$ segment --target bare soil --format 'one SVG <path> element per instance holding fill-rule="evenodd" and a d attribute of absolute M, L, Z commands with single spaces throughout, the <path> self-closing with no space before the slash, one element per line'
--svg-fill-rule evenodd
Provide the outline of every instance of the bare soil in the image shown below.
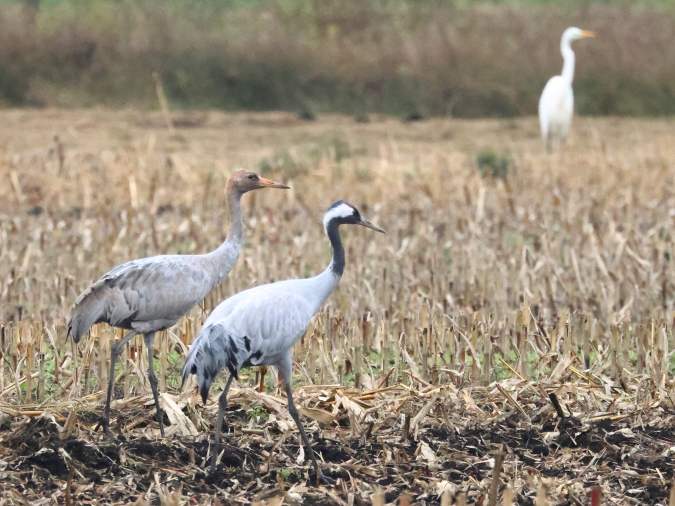
<path fill-rule="evenodd" d="M 504 455 L 503 474 L 497 490 L 504 495 L 508 486 L 518 504 L 539 504 L 537 498 L 547 498 L 554 504 L 588 504 L 587 494 L 596 486 L 610 504 L 666 504 L 675 468 L 675 410 L 659 408 L 626 416 L 559 417 L 546 398 L 535 395 L 521 401 L 532 419 L 515 409 L 503 409 L 477 391 L 459 390 L 459 396 L 468 395 L 485 402 L 481 409 L 452 409 L 452 400 L 437 398 L 427 401 L 418 393 L 400 413 L 382 411 L 355 432 L 349 425 L 347 413 L 325 428 L 309 423 L 310 438 L 323 463 L 322 470 L 331 483 L 316 486 L 313 473 L 301 453 L 298 435 L 289 418 L 279 421 L 268 411 L 256 424 L 248 410 L 257 394 L 246 389 L 243 402 L 235 401 L 226 414 L 229 425 L 217 468 L 208 466 L 213 448 L 206 433 L 195 437 L 175 435 L 160 439 L 147 397 L 135 398 L 113 414 L 113 436 L 97 432 L 98 406 L 79 407 L 76 415 L 48 413 L 37 417 L 17 418 L 3 426 L 0 436 L 0 485 L 6 505 L 48 500 L 69 504 L 129 503 L 136 501 L 153 504 L 205 503 L 244 504 L 256 501 L 314 504 L 371 504 L 382 499 L 386 502 L 436 504 L 446 500 L 487 505 L 489 486 L 495 478 L 495 457 Z M 410 428 L 410 419 L 425 408 L 429 413 L 417 427 Z M 210 417 L 216 402 L 204 408 L 188 403 L 188 407 Z M 124 431 L 126 421 L 141 418 L 135 430 Z M 388 395 L 392 406 L 398 395 Z"/>

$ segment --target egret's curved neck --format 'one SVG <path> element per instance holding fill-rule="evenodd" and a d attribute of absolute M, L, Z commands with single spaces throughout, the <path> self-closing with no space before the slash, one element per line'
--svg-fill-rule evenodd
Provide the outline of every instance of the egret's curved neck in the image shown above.
<path fill-rule="evenodd" d="M 326 227 L 326 233 L 332 246 L 332 259 L 328 268 L 335 276 L 340 277 L 343 273 L 345 265 L 345 254 L 338 228 L 338 224 L 335 220 L 331 220 Z"/>
<path fill-rule="evenodd" d="M 561 75 L 564 80 L 571 85 L 573 81 L 574 76 L 575 64 L 575 55 L 571 47 L 571 43 L 570 39 L 565 37 L 561 41 L 561 51 L 563 58 L 563 66 Z"/>

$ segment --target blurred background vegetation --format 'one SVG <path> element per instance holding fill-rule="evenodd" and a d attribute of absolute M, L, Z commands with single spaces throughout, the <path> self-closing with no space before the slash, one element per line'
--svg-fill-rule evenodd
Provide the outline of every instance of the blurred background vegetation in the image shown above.
<path fill-rule="evenodd" d="M 435 0 L 0 0 L 0 104 L 7 106 L 56 106 L 75 107 L 95 105 L 157 107 L 157 99 L 153 72 L 157 72 L 173 107 L 267 110 L 274 109 L 293 110 L 309 117 L 318 112 L 333 111 L 363 116 L 367 112 L 381 112 L 413 118 L 423 116 L 509 116 L 535 113 L 539 94 L 548 77 L 561 71 L 559 41 L 562 30 L 570 24 L 597 31 L 598 39 L 576 43 L 577 63 L 575 90 L 578 111 L 587 114 L 654 115 L 675 114 L 675 2 L 663 0 L 625 2 L 568 0 L 475 1 Z"/>

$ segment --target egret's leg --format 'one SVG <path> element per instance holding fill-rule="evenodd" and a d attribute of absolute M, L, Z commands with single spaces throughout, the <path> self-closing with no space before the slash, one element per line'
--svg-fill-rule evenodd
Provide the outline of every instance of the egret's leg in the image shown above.
<path fill-rule="evenodd" d="M 123 351 L 124 347 L 136 333 L 135 331 L 130 331 L 119 341 L 111 345 L 111 359 L 106 400 L 103 417 L 103 428 L 106 433 L 110 432 L 109 427 L 110 411 L 115 375 L 115 365 L 117 358 L 121 353 Z"/>
<path fill-rule="evenodd" d="M 144 335 L 144 341 L 147 349 L 148 367 L 147 375 L 150 383 L 155 404 L 157 417 L 159 424 L 161 437 L 165 437 L 163 421 L 163 414 L 161 410 L 159 402 L 158 381 L 154 373 L 153 354 L 154 332 L 151 332 Z"/>

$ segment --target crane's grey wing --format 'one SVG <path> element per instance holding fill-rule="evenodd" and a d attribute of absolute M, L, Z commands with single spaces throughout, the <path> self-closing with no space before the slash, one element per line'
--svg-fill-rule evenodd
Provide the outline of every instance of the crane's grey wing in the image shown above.
<path fill-rule="evenodd" d="M 183 383 L 189 374 L 195 374 L 202 398 L 205 403 L 212 381 L 221 369 L 226 368 L 236 377 L 242 367 L 267 363 L 274 363 L 287 353 L 297 339 L 303 335 L 313 315 L 311 306 L 305 298 L 294 293 L 273 289 L 275 285 L 266 285 L 238 294 L 220 304 L 208 318 L 198 336 L 190 348 L 183 370 Z"/>
<path fill-rule="evenodd" d="M 95 323 L 104 321 L 114 326 L 133 329 L 143 333 L 170 326 L 208 293 L 211 288 L 209 275 L 195 256 L 175 256 L 152 257 L 128 262 L 115 267 L 86 289 L 77 299 L 74 306 L 68 328 L 69 335 L 77 342 L 84 333 Z"/>
<path fill-rule="evenodd" d="M 119 265 L 115 267 L 85 289 L 80 294 L 75 301 L 68 324 L 68 334 L 75 342 L 79 342 L 81 336 L 94 324 L 106 320 L 108 306 L 110 302 L 109 289 L 115 282 L 118 277 L 123 277 L 125 272 L 131 272 L 136 269 L 135 261 L 131 261 Z M 128 315 L 133 318 L 133 312 L 129 312 Z"/>
<path fill-rule="evenodd" d="M 228 328 L 238 334 L 247 336 L 251 341 L 251 353 L 260 354 L 256 359 L 250 361 L 252 365 L 271 364 L 292 348 L 297 339 L 304 334 L 314 314 L 314 307 L 306 298 L 292 290 L 288 290 L 282 285 L 270 285 L 270 290 L 262 290 L 254 296 L 250 295 L 241 303 L 235 306 L 224 321 Z"/>

